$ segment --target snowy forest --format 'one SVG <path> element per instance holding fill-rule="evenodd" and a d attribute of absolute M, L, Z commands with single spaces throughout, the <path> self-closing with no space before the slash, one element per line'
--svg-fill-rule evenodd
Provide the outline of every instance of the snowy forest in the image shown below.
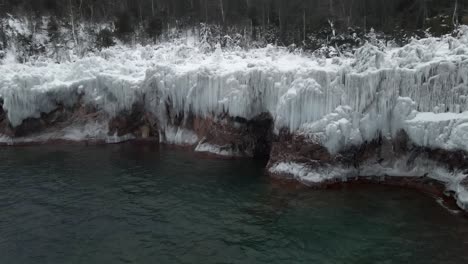
<path fill-rule="evenodd" d="M 314 40 L 318 38 L 331 38 L 333 34 L 361 35 L 373 29 L 402 41 L 406 38 L 416 36 L 423 37 L 426 32 L 436 36 L 451 32 L 458 24 L 468 22 L 468 0 L 294 0 L 0 0 L 0 16 L 15 15 L 23 15 L 32 18 L 49 15 L 64 23 L 72 29 L 77 22 L 105 23 L 113 22 L 115 27 L 110 33 L 124 40 L 136 32 L 140 32 L 147 37 L 156 39 L 168 31 L 203 25 L 215 25 L 218 34 L 225 35 L 233 32 L 247 34 L 251 40 L 262 40 L 283 45 L 293 44 L 307 46 L 312 49 L 320 47 Z M 108 31 L 104 35 L 110 35 Z"/>

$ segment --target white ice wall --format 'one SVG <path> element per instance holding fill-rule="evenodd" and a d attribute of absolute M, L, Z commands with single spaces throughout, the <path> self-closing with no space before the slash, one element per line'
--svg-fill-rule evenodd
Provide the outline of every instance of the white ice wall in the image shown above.
<path fill-rule="evenodd" d="M 0 94 L 12 125 L 16 126 L 29 117 L 37 117 L 43 112 L 50 112 L 59 103 L 70 105 L 76 102 L 81 94 L 85 102 L 96 106 L 111 117 L 123 110 L 130 110 L 135 101 L 144 101 L 148 110 L 157 116 L 163 130 L 169 129 L 167 125 L 174 116 L 167 116 L 166 106 L 171 108 L 170 115 L 191 113 L 203 117 L 213 117 L 225 113 L 234 116 L 249 119 L 263 112 L 271 113 L 275 120 L 275 129 L 286 128 L 292 132 L 296 131 L 325 146 L 334 153 L 349 145 L 358 144 L 375 138 L 380 135 L 390 137 L 403 128 L 416 143 L 425 146 L 468 149 L 462 142 L 465 138 L 464 117 L 458 117 L 447 123 L 438 117 L 433 120 L 412 119 L 425 112 L 459 114 L 467 110 L 468 80 L 468 34 L 462 34 L 457 38 L 447 37 L 425 39 L 413 42 L 402 48 L 382 50 L 368 44 L 358 50 L 353 58 L 318 59 L 299 53 L 289 53 L 284 49 L 270 46 L 266 48 L 247 51 L 218 51 L 212 54 L 205 54 L 196 47 L 170 43 L 154 46 L 129 48 L 115 47 L 94 55 L 72 62 L 60 64 L 45 62 L 26 65 L 16 64 L 0 64 Z M 427 134 L 422 141 L 421 134 Z"/>

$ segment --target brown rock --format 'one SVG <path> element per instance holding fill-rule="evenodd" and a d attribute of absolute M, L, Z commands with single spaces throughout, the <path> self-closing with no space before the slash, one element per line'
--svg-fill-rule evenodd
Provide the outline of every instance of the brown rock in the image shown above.
<path fill-rule="evenodd" d="M 131 134 L 137 137 L 147 138 L 158 134 L 153 131 L 154 126 L 156 126 L 156 122 L 151 118 L 149 113 L 145 112 L 144 105 L 140 104 L 133 104 L 131 111 L 124 111 L 120 112 L 117 116 L 111 119 L 108 124 L 109 130 L 109 135 L 114 135 L 123 136 Z"/>
<path fill-rule="evenodd" d="M 270 114 L 262 114 L 250 120 L 230 117 L 226 115 L 215 118 L 202 118 L 189 114 L 183 127 L 194 131 L 204 142 L 224 148 L 235 152 L 240 153 L 244 156 L 262 158 L 268 157 L 271 149 L 271 143 L 273 135 L 273 120 Z M 178 119 L 181 115 L 177 115 L 176 121 L 172 121 L 172 125 L 182 124 Z"/>

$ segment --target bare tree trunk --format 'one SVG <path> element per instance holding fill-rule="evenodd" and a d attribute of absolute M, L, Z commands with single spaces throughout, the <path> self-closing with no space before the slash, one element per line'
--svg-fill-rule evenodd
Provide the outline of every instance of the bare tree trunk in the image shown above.
<path fill-rule="evenodd" d="M 153 18 L 155 15 L 154 0 L 151 1 L 152 14 Z"/>
<path fill-rule="evenodd" d="M 262 27 L 264 30 L 265 26 L 265 4 L 263 0 L 262 2 Z"/>
<path fill-rule="evenodd" d="M 140 1 L 139 5 L 139 9 L 140 21 L 140 25 L 143 25 L 143 21 L 142 8 L 142 4 Z"/>
<path fill-rule="evenodd" d="M 73 9 L 72 5 L 71 0 L 69 0 L 69 4 L 71 20 L 72 32 L 73 39 L 75 44 L 75 46 L 76 48 L 78 44 L 75 32 L 75 25 L 74 18 Z"/>
<path fill-rule="evenodd" d="M 79 9 L 81 19 L 83 17 L 82 8 L 83 0 L 80 0 Z"/>
<path fill-rule="evenodd" d="M 365 1 L 364 4 L 364 31 L 367 32 L 367 5 Z"/>
<path fill-rule="evenodd" d="M 208 0 L 203 1 L 205 2 L 205 23 L 209 22 L 208 21 L 208 2 L 207 4 Z"/>
<path fill-rule="evenodd" d="M 91 4 L 89 8 L 90 8 L 90 13 L 91 19 L 90 17 L 91 22 L 93 22 L 94 16 L 94 5 Z"/>
<path fill-rule="evenodd" d="M 458 0 L 455 0 L 455 4 L 454 11 L 452 19 L 453 24 L 455 28 L 458 28 L 459 24 L 458 17 Z"/>
<path fill-rule="evenodd" d="M 427 0 L 423 0 L 423 21 L 422 25 L 425 26 L 426 24 L 426 20 L 428 16 L 427 4 Z"/>
<path fill-rule="evenodd" d="M 364 31 L 367 32 L 367 17 L 365 14 L 364 19 Z"/>
<path fill-rule="evenodd" d="M 345 2 L 343 1 L 338 2 L 341 3 L 341 14 L 338 16 L 345 18 L 346 18 L 346 26 L 349 27 L 349 14 L 348 16 L 345 4 Z"/>
<path fill-rule="evenodd" d="M 306 38 L 306 10 L 304 7 L 303 12 L 303 41 L 305 44 Z"/>
<path fill-rule="evenodd" d="M 280 33 L 282 33 L 283 25 L 282 26 L 281 8 L 279 8 L 278 12 L 278 16 L 280 31 Z"/>
<path fill-rule="evenodd" d="M 270 25 L 270 7 L 267 7 L 267 25 Z"/>
<path fill-rule="evenodd" d="M 101 11 L 104 18 L 108 18 L 108 13 L 107 10 L 109 9 L 103 8 L 105 7 L 101 5 L 100 8 Z"/>
<path fill-rule="evenodd" d="M 223 5 L 223 0 L 219 0 L 220 2 L 220 6 L 222 18 L 223 24 L 225 23 L 225 15 Z"/>

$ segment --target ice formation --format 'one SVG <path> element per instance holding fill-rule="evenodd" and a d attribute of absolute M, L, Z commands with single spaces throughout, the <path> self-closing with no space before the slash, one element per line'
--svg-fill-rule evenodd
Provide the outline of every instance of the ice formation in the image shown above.
<path fill-rule="evenodd" d="M 215 154 L 216 155 L 226 157 L 244 157 L 244 153 L 240 153 L 239 151 L 234 150 L 228 146 L 220 146 L 207 143 L 206 143 L 202 141 L 196 146 L 195 150 L 196 152 L 207 153 Z"/>
<path fill-rule="evenodd" d="M 160 135 L 160 140 L 167 143 L 172 144 L 185 146 L 188 145 L 188 146 L 196 144 L 199 140 L 197 135 L 193 132 L 187 129 L 170 126 L 168 126 L 164 131 L 164 135 Z"/>
<path fill-rule="evenodd" d="M 364 46 L 357 52 L 355 58 L 329 59 L 322 61 L 300 54 L 290 53 L 281 48 L 271 46 L 248 51 L 229 51 L 206 54 L 194 46 L 170 44 L 144 47 L 139 46 L 134 50 L 121 47 L 112 48 L 76 61 L 59 64 L 44 62 L 25 64 L 5 64 L 0 66 L 0 94 L 4 101 L 3 106 L 12 125 L 17 126 L 26 118 L 37 117 L 56 108 L 57 103 L 68 105 L 75 103 L 81 94 L 87 103 L 93 104 L 111 116 L 130 109 L 135 102 L 144 98 L 148 110 L 163 120 L 172 117 L 163 115 L 160 107 L 165 107 L 164 103 L 169 102 L 175 113 L 192 113 L 201 117 L 215 117 L 224 112 L 231 116 L 249 119 L 266 111 L 274 117 L 276 129 L 287 128 L 292 132 L 297 131 L 321 140 L 332 151 L 337 151 L 350 144 L 356 144 L 375 138 L 379 133 L 389 137 L 399 129 L 405 129 L 419 145 L 467 149 L 463 139 L 466 118 L 468 86 L 468 43 L 464 35 L 459 38 L 425 39 L 416 41 L 402 48 L 395 48 L 382 51 L 371 45 Z M 417 135 L 430 131 L 432 135 L 427 134 L 424 140 Z M 412 109 L 401 109 L 400 104 L 406 104 Z"/>
<path fill-rule="evenodd" d="M 308 167 L 307 165 L 294 162 L 281 162 L 274 165 L 270 170 L 271 172 L 276 173 L 290 175 L 294 177 L 295 179 L 307 184 L 318 184 L 320 183 L 338 179 L 345 180 L 351 175 L 355 176 L 357 175 L 354 170 L 352 170 L 335 166 L 327 166 L 313 169 Z"/>
<path fill-rule="evenodd" d="M 273 117 L 276 134 L 283 129 L 302 135 L 312 142 L 325 146 L 330 153 L 336 153 L 354 145 L 358 145 L 380 137 L 390 138 L 403 129 L 413 142 L 422 147 L 468 151 L 468 28 L 462 28 L 460 36 L 415 40 L 404 47 L 380 49 L 367 43 L 350 58 L 319 59 L 299 52 L 289 52 L 283 48 L 272 46 L 249 50 L 222 50 L 219 46 L 215 53 L 205 53 L 195 45 L 182 42 L 130 48 L 119 46 L 67 62 L 59 64 L 45 60 L 26 64 L 6 63 L 0 65 L 0 95 L 11 126 L 19 126 L 26 118 L 37 118 L 54 110 L 59 105 L 71 106 L 79 100 L 96 107 L 110 118 L 117 116 L 123 111 L 130 111 L 134 104 L 143 102 L 145 109 L 158 118 L 163 141 L 182 145 L 198 145 L 197 150 L 229 155 L 236 154 L 207 143 L 201 143 L 197 135 L 183 127 L 174 127 L 171 122 L 178 116 L 192 116 L 215 119 L 223 114 L 248 120 L 267 112 Z M 300 163 L 279 163 L 272 170 L 289 172 L 316 182 L 337 176 L 341 173 L 314 174 L 305 171 Z M 61 137 L 76 140 L 103 134 L 95 130 L 62 130 Z M 458 186 L 459 201 L 468 201 L 466 190 Z M 13 140 L 3 136 L 2 141 Z"/>

